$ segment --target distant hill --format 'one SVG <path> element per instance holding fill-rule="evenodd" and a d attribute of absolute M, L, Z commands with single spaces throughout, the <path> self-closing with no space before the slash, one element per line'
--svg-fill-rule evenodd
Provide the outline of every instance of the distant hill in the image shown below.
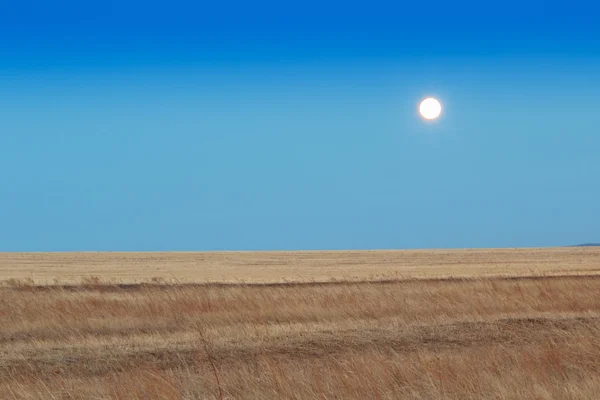
<path fill-rule="evenodd" d="M 587 247 L 600 246 L 600 243 L 583 243 L 585 244 L 581 244 L 573 246 L 571 247 Z"/>

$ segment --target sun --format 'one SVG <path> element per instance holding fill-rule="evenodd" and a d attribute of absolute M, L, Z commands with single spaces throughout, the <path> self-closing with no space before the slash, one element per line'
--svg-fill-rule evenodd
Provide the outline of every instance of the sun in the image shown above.
<path fill-rule="evenodd" d="M 441 114 L 442 110 L 442 106 L 440 102 L 434 98 L 430 97 L 425 99 L 420 103 L 419 108 L 419 112 L 424 119 L 429 120 L 434 120 L 438 118 Z"/>

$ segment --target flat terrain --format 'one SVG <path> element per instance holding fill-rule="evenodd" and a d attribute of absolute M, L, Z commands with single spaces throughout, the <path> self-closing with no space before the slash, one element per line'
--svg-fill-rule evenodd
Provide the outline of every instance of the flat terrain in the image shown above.
<path fill-rule="evenodd" d="M 407 278 L 507 276 L 581 274 L 600 273 L 600 248 L 568 247 L 570 248 L 514 249 L 413 250 L 409 251 L 329 251 L 295 252 L 167 253 L 0 253 L 0 279 L 31 279 L 39 284 L 66 283 L 80 283 L 83 278 L 95 277 L 120 283 L 149 282 L 152 278 L 170 281 L 193 283 L 204 282 L 262 283 L 267 282 L 301 282 L 343 280 L 363 280 Z"/>
<path fill-rule="evenodd" d="M 363 398 L 388 399 L 597 399 L 600 392 L 600 248 L 555 249 L 270 253 L 150 253 L 0 254 L 0 319 L 0 399 L 336 399 Z"/>

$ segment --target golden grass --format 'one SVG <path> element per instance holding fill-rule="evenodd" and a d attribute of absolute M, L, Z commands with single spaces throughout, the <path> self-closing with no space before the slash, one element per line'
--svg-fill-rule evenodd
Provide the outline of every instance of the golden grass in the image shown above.
<path fill-rule="evenodd" d="M 408 250 L 404 251 L 336 251 L 280 252 L 126 253 L 0 253 L 0 279 L 30 279 L 39 284 L 54 284 L 56 280 L 64 284 L 80 283 L 81 279 L 95 276 L 105 281 L 109 280 L 124 283 L 149 281 L 154 278 L 172 282 L 231 282 L 235 283 L 280 282 L 299 282 L 345 280 L 357 281 L 378 279 L 458 276 L 473 277 L 507 275 L 522 276 L 545 274 L 585 274 L 600 273 L 600 247 L 573 247 L 567 248 L 517 249 Z"/>
<path fill-rule="evenodd" d="M 249 260 L 246 268 L 263 271 L 256 275 L 246 271 L 245 278 L 257 283 L 193 283 L 203 280 L 216 280 L 218 275 L 188 275 L 190 284 L 143 279 L 139 272 L 118 276 L 117 282 L 149 281 L 141 284 L 110 283 L 111 272 L 126 270 L 109 254 L 85 255 L 85 266 L 98 259 L 94 275 L 81 282 L 84 267 L 72 267 L 72 278 L 59 285 L 38 285 L 44 281 L 12 273 L 0 288 L 0 399 L 337 399 L 360 398 L 390 399 L 403 398 L 428 399 L 597 399 L 600 392 L 600 283 L 598 250 L 591 249 L 510 250 L 357 253 L 356 263 L 347 253 L 289 253 L 286 266 L 261 265 L 258 260 L 275 260 L 285 253 L 174 254 L 175 264 L 196 258 L 196 269 L 203 271 L 201 256 L 220 261 L 226 272 L 242 271 L 243 259 Z M 11 265 L 1 264 L 3 270 L 18 271 L 29 254 L 1 255 L 0 260 L 15 259 Z M 377 273 L 362 276 L 344 275 L 344 268 L 359 268 L 359 261 L 370 260 L 375 264 L 363 267 Z M 264 284 L 295 267 L 301 282 Z M 301 265 L 318 265 L 318 261 L 331 266 L 311 281 Z M 46 267 L 57 260 L 77 259 L 80 255 L 38 255 Z M 423 273 L 406 273 L 425 259 Z M 260 284 L 258 277 L 270 271 L 276 274 Z M 123 256 L 131 269 L 136 255 Z M 169 257 L 162 253 L 159 264 L 167 264 Z M 352 280 L 356 282 L 328 282 L 333 278 Z M 453 275 L 456 269 L 463 278 L 441 278 Z M 102 260 L 107 260 L 107 271 L 102 270 Z M 520 270 L 511 263 L 529 266 Z M 164 267 L 163 271 L 176 271 L 175 267 Z M 240 279 L 224 276 L 224 282 Z M 138 255 L 142 260 L 155 255 Z"/>

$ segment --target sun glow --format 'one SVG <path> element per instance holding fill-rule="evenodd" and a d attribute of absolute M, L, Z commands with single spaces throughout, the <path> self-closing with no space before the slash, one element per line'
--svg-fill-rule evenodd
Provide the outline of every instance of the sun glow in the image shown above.
<path fill-rule="evenodd" d="M 419 108 L 419 112 L 424 119 L 431 120 L 437 119 L 441 115 L 442 109 L 442 105 L 437 99 L 429 97 L 425 99 L 420 103 Z"/>

